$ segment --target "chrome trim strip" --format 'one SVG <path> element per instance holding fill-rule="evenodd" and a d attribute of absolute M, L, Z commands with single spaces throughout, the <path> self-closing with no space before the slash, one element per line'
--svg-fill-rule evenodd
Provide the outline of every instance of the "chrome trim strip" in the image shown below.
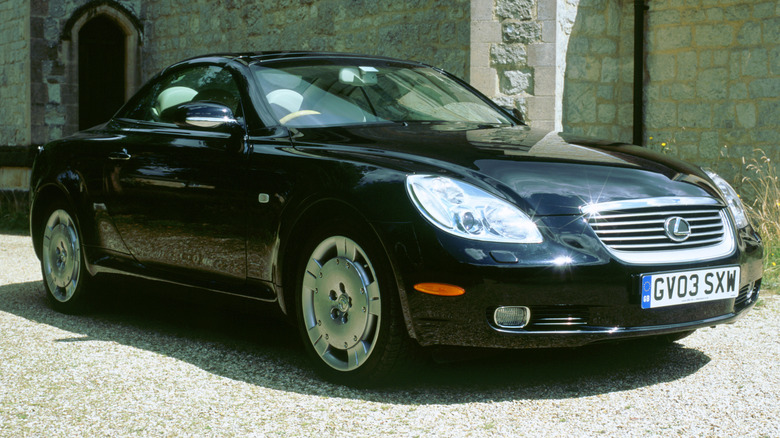
<path fill-rule="evenodd" d="M 658 197 L 654 198 L 649 198 L 630 200 L 603 202 L 605 203 L 586 204 L 580 207 L 581 212 L 591 216 L 602 211 L 609 211 L 655 207 L 682 206 L 688 206 L 705 205 L 722 207 L 726 206 L 719 200 L 714 198 L 704 197 Z"/>
<path fill-rule="evenodd" d="M 633 214 L 605 214 L 603 215 L 598 212 L 589 215 L 592 217 L 602 219 L 629 218 L 647 216 L 666 216 L 672 214 L 678 214 L 682 211 L 680 210 L 658 210 L 651 212 L 640 212 Z M 711 214 L 713 210 L 682 210 L 685 214 Z M 603 210 L 606 211 L 613 211 L 611 210 Z"/>
<path fill-rule="evenodd" d="M 514 335 L 555 336 L 563 335 L 584 336 L 606 334 L 618 339 L 622 335 L 628 335 L 655 332 L 661 333 L 666 332 L 678 331 L 708 327 L 719 324 L 733 322 L 742 317 L 750 307 L 751 309 L 754 303 L 747 307 L 738 311 L 715 317 L 683 323 L 677 323 L 652 326 L 622 327 L 600 327 L 592 326 L 586 329 L 574 330 L 564 330 L 536 331 L 519 329 L 515 330 L 490 327 L 496 332 Z"/>

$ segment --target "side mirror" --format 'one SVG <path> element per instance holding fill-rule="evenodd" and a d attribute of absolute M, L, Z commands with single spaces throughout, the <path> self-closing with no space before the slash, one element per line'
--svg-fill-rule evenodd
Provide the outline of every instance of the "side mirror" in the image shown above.
<path fill-rule="evenodd" d="M 518 108 L 514 107 L 510 107 L 502 106 L 502 109 L 523 125 L 527 125 L 527 124 L 522 113 Z"/>
<path fill-rule="evenodd" d="M 164 111 L 161 118 L 166 121 L 170 121 L 178 126 L 186 128 L 199 128 L 231 130 L 240 125 L 236 119 L 231 109 L 226 106 L 220 104 L 209 102 L 186 102 Z"/>

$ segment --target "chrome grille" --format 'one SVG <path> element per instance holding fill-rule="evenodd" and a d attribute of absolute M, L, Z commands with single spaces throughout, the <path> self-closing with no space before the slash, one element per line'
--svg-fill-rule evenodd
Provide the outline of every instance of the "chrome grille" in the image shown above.
<path fill-rule="evenodd" d="M 630 213 L 617 213 L 607 212 L 589 218 L 589 224 L 605 245 L 617 250 L 643 251 L 665 249 L 676 249 L 682 247 L 697 247 L 706 246 L 718 243 L 723 240 L 724 231 L 723 218 L 718 208 L 704 209 L 693 207 L 682 207 L 671 209 L 665 209 L 658 211 L 638 211 Z M 666 221 L 673 217 L 680 217 L 686 220 L 691 226 L 691 236 L 683 242 L 675 242 L 668 237 L 664 228 Z"/>
<path fill-rule="evenodd" d="M 730 222 L 721 202 L 712 198 L 679 198 L 671 197 L 612 202 L 590 205 L 582 208 L 588 223 L 600 240 L 617 258 L 634 263 L 655 263 L 688 261 L 710 259 L 726 255 L 734 249 L 733 239 Z M 679 220 L 673 218 L 680 218 L 690 226 L 690 234 L 681 241 L 673 240 L 666 228 L 669 221 Z"/>

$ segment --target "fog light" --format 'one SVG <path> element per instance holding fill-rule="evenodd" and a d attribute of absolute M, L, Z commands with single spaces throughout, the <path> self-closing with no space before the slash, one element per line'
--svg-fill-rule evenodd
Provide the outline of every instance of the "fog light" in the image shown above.
<path fill-rule="evenodd" d="M 493 318 L 496 325 L 502 328 L 521 328 L 528 324 L 530 317 L 530 309 L 523 306 L 502 306 L 504 307 L 499 307 L 494 311 Z"/>

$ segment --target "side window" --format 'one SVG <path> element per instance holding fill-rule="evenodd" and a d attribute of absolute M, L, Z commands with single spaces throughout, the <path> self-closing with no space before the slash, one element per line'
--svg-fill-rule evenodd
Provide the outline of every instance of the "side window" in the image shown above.
<path fill-rule="evenodd" d="M 204 101 L 218 103 L 229 107 L 236 116 L 240 116 L 240 104 L 238 88 L 234 79 L 228 70 L 218 66 L 209 65 L 192 67 L 178 70 L 162 77 L 137 100 L 135 105 L 119 117 L 145 121 L 170 123 L 167 117 L 171 114 L 170 110 L 184 103 L 199 101 Z"/>

